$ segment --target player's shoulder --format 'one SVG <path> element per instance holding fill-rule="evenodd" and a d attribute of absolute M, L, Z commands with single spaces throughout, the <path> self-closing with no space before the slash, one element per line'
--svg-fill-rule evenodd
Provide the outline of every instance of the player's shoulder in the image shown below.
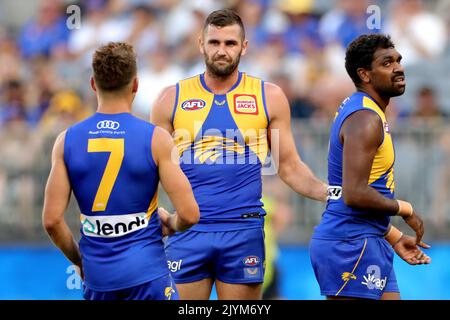
<path fill-rule="evenodd" d="M 92 123 L 96 117 L 97 113 L 94 113 L 86 118 L 73 124 L 67 128 L 67 132 L 76 130 L 84 128 Z"/>
<path fill-rule="evenodd" d="M 264 90 L 266 97 L 266 98 L 273 99 L 277 99 L 285 97 L 285 94 L 281 87 L 271 82 L 266 82 L 265 80 L 264 85 Z"/>
<path fill-rule="evenodd" d="M 153 134 L 155 141 L 156 142 L 165 144 L 169 142 L 173 143 L 173 139 L 171 135 L 168 131 L 163 128 L 159 126 L 153 125 L 154 127 L 154 134 Z"/>
<path fill-rule="evenodd" d="M 169 132 L 162 128 L 163 127 L 155 126 L 153 134 L 152 143 L 152 150 L 155 162 L 158 163 L 158 160 L 162 155 L 167 154 L 165 155 L 170 154 L 175 146 L 172 137 Z"/>
<path fill-rule="evenodd" d="M 176 97 L 178 93 L 178 83 L 164 87 L 161 91 L 160 91 L 152 108 L 153 109 L 158 110 L 167 108 L 170 109 L 172 108 L 176 99 Z"/>

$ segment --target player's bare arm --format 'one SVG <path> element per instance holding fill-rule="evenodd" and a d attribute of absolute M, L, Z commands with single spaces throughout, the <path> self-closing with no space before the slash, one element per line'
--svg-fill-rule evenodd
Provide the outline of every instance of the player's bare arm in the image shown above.
<path fill-rule="evenodd" d="M 266 102 L 270 119 L 269 128 L 269 143 L 272 148 L 279 148 L 278 158 L 274 160 L 279 164 L 278 173 L 280 178 L 296 192 L 309 198 L 321 201 L 326 201 L 327 193 L 327 184 L 318 179 L 307 165 L 301 159 L 297 151 L 291 129 L 290 109 L 288 100 L 280 87 L 270 83 L 265 83 Z M 276 129 L 279 133 L 279 145 L 272 144 L 271 131 Z M 272 156 L 277 157 L 277 153 L 275 151 Z"/>
<path fill-rule="evenodd" d="M 176 211 L 175 215 L 170 215 L 163 209 L 158 212 L 164 224 L 174 231 L 185 231 L 193 225 L 198 222 L 200 216 L 199 209 L 189 182 L 187 178 L 179 166 L 177 153 L 173 157 L 171 153 L 177 150 L 169 133 L 162 129 L 157 127 L 154 132 L 154 137 L 152 141 L 152 150 L 155 161 L 158 167 L 161 184 L 169 197 Z"/>
<path fill-rule="evenodd" d="M 356 112 L 348 117 L 343 124 L 341 129 L 340 136 L 343 146 L 343 195 L 345 204 L 352 207 L 378 212 L 383 212 L 390 215 L 396 215 L 399 211 L 399 205 L 397 201 L 387 198 L 370 186 L 368 184 L 372 164 L 377 150 L 382 142 L 383 136 L 383 129 L 381 121 L 378 115 L 371 111 L 367 110 L 362 110 Z M 416 232 L 416 241 L 419 245 L 424 232 L 422 219 L 412 210 L 410 215 L 404 217 L 405 222 Z"/>
<path fill-rule="evenodd" d="M 163 89 L 157 98 L 155 103 L 152 108 L 150 122 L 166 130 L 170 133 L 174 131 L 171 120 L 173 110 L 176 98 L 176 85 L 172 85 Z"/>
<path fill-rule="evenodd" d="M 64 160 L 64 147 L 65 131 L 57 137 L 52 154 L 52 166 L 46 186 L 42 219 L 44 228 L 54 243 L 74 265 L 78 266 L 82 271 L 81 257 L 78 245 L 73 236 L 64 218 L 64 214 L 70 200 L 71 188 Z"/>

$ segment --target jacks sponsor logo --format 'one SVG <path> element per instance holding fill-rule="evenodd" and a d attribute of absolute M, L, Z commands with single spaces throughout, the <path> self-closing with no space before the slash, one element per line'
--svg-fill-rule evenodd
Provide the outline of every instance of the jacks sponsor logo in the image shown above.
<path fill-rule="evenodd" d="M 119 237 L 136 231 L 147 227 L 148 224 L 147 213 L 137 213 L 135 214 L 120 215 L 100 216 L 86 216 L 81 213 L 81 228 L 84 236 L 108 238 Z"/>
<path fill-rule="evenodd" d="M 243 259 L 243 263 L 247 266 L 249 266 L 251 267 L 259 265 L 260 261 L 259 257 L 257 256 L 249 256 Z"/>
<path fill-rule="evenodd" d="M 255 95 L 240 94 L 236 94 L 235 96 L 234 94 L 234 109 L 235 113 L 240 114 L 258 115 L 258 109 L 257 100 Z"/>
<path fill-rule="evenodd" d="M 114 121 L 110 120 L 105 120 L 98 122 L 96 126 L 98 130 L 99 129 L 106 129 L 115 130 L 119 129 L 120 125 L 119 122 Z"/>
<path fill-rule="evenodd" d="M 204 100 L 198 99 L 189 99 L 191 100 L 187 100 L 182 103 L 181 108 L 186 111 L 193 111 L 202 109 L 206 106 L 206 102 Z"/>

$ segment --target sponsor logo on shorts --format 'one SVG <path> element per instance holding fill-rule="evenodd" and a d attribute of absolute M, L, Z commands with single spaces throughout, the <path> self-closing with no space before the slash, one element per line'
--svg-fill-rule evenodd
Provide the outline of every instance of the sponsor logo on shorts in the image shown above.
<path fill-rule="evenodd" d="M 166 287 L 164 291 L 164 295 L 166 296 L 167 300 L 171 300 L 172 295 L 173 293 L 174 295 L 175 291 L 171 285 L 170 287 Z"/>
<path fill-rule="evenodd" d="M 238 94 L 234 95 L 234 109 L 235 113 L 240 114 L 258 115 L 258 109 L 257 100 L 255 95 L 241 94 Z"/>
<path fill-rule="evenodd" d="M 247 257 L 243 259 L 243 263 L 247 266 L 252 266 L 250 267 L 257 266 L 260 262 L 260 260 L 258 256 L 247 256 Z"/>
<path fill-rule="evenodd" d="M 167 261 L 169 270 L 172 272 L 176 272 L 180 270 L 181 269 L 182 259 L 181 259 L 177 261 Z"/>
<path fill-rule="evenodd" d="M 387 281 L 387 277 L 384 277 L 384 279 L 381 279 L 381 276 L 380 267 L 376 265 L 371 265 L 366 269 L 367 275 L 362 277 L 366 280 L 360 283 L 364 285 L 369 289 L 371 290 L 375 289 L 382 290 L 385 288 Z"/>
<path fill-rule="evenodd" d="M 193 111 L 202 109 L 206 106 L 206 102 L 204 100 L 198 99 L 189 99 L 191 100 L 187 100 L 182 103 L 181 108 L 186 111 Z"/>
<path fill-rule="evenodd" d="M 148 224 L 147 213 L 136 213 L 134 214 L 99 216 L 88 216 L 81 214 L 80 221 L 81 219 L 81 230 L 85 236 L 95 237 L 110 238 L 122 236 L 147 227 Z"/>
<path fill-rule="evenodd" d="M 260 276 L 260 268 L 256 267 L 254 268 L 244 268 L 244 278 L 250 279 L 255 278 L 259 278 Z"/>
<path fill-rule="evenodd" d="M 119 122 L 110 120 L 102 120 L 104 121 L 99 121 L 96 126 L 98 130 L 99 129 L 106 129 L 115 130 L 119 129 L 120 125 Z"/>
<path fill-rule="evenodd" d="M 341 198 L 342 196 L 342 187 L 340 186 L 329 186 L 327 190 L 327 200 L 337 200 Z"/>

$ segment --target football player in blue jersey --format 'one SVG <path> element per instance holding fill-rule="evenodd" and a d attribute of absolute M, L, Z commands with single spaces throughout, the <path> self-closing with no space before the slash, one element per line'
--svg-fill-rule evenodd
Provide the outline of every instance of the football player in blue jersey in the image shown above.
<path fill-rule="evenodd" d="M 174 145 L 172 138 L 166 131 L 131 115 L 132 103 L 138 88 L 136 68 L 136 56 L 132 46 L 121 42 L 108 44 L 97 49 L 93 56 L 93 74 L 91 85 L 97 96 L 98 104 L 97 112 L 92 116 L 72 126 L 57 137 L 52 154 L 52 166 L 46 187 L 43 214 L 43 224 L 52 241 L 79 270 L 84 279 L 83 292 L 85 299 L 93 300 L 140 299 L 152 299 L 165 300 L 178 298 L 178 293 L 170 275 L 162 239 L 163 235 L 172 231 L 185 231 L 199 220 L 199 210 L 189 183 L 179 166 L 178 159 L 171 156 Z M 81 239 L 78 246 L 64 218 L 72 190 L 79 206 L 81 215 Z M 158 212 L 157 190 L 160 181 L 177 212 L 169 215 L 164 209 Z"/>
<path fill-rule="evenodd" d="M 331 128 L 328 164 L 329 196 L 328 203 L 320 224 L 316 227 L 310 244 L 311 261 L 322 293 L 330 299 L 360 298 L 365 299 L 401 299 L 393 266 L 394 251 L 410 265 L 427 264 L 432 260 L 419 248 L 430 248 L 422 240 L 424 229 L 423 221 L 409 202 L 395 199 L 394 194 L 395 185 L 394 168 L 395 153 L 391 135 L 385 112 L 391 98 L 404 94 L 406 84 L 404 71 L 401 61 L 402 57 L 388 35 L 363 35 L 352 42 L 347 49 L 345 63 L 347 71 L 355 85 L 357 91 L 343 102 L 339 108 Z M 399 215 L 416 234 L 415 238 L 403 234 L 390 223 L 390 216 Z"/>
<path fill-rule="evenodd" d="M 166 251 L 173 276 L 182 299 L 208 299 L 215 282 L 218 299 L 260 299 L 265 266 L 264 232 L 263 228 L 265 212 L 261 201 L 262 171 L 270 150 L 278 165 L 277 170 L 282 180 L 299 194 L 317 200 L 326 201 L 327 185 L 318 179 L 301 159 L 297 152 L 290 125 L 290 112 L 288 100 L 279 86 L 269 83 L 238 70 L 239 60 L 245 54 L 248 43 L 241 18 L 231 10 L 225 9 L 212 12 L 205 21 L 203 31 L 199 38 L 199 48 L 205 59 L 206 72 L 182 81 L 163 90 L 152 109 L 152 121 L 172 133 L 179 151 L 182 169 L 190 181 L 201 212 L 199 223 L 187 232 L 174 234 L 166 241 Z"/>

